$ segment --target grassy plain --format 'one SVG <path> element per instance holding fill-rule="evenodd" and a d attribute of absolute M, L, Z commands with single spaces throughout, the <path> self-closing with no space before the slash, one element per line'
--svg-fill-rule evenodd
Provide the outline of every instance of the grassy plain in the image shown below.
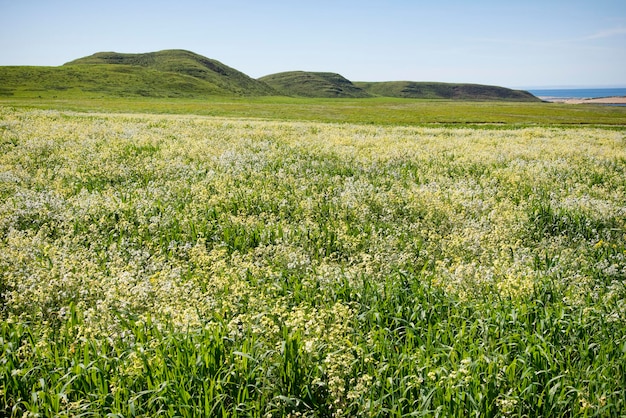
<path fill-rule="evenodd" d="M 543 126 L 590 126 L 599 125 L 626 127 L 626 107 L 595 105 L 578 105 L 545 103 L 439 100 L 428 100 L 385 98 L 355 99 L 325 99 L 274 97 L 255 97 L 241 98 L 212 96 L 200 99 L 124 98 L 81 96 L 72 95 L 65 99 L 48 97 L 43 99 L 26 97 L 0 98 L 0 105 L 27 108 L 52 109 L 97 112 L 167 114 L 189 114 L 240 118 L 349 123 L 380 125 L 425 125 L 432 124 L 456 126 L 486 125 L 480 128 Z"/>
<path fill-rule="evenodd" d="M 626 142 L 623 108 L 536 104 L 428 102 L 378 99 L 332 101 L 261 98 L 196 101 L 132 100 L 38 101 L 14 100 L 0 114 L 0 416 L 252 416 L 256 417 L 431 416 L 622 416 L 626 414 Z"/>

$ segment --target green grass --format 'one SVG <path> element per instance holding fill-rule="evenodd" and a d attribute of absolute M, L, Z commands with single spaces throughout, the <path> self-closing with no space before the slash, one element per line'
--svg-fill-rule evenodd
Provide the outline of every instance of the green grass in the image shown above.
<path fill-rule="evenodd" d="M 382 98 L 366 99 L 326 99 L 271 97 L 241 98 L 211 96 L 202 99 L 124 98 L 74 97 L 65 99 L 55 98 L 51 94 L 41 99 L 25 97 L 0 98 L 0 104 L 22 108 L 57 109 L 96 112 L 175 114 L 189 114 L 226 117 L 349 123 L 380 125 L 425 125 L 432 124 L 458 126 L 486 125 L 496 128 L 515 126 L 555 126 L 606 125 L 618 127 L 626 125 L 626 108 L 596 105 L 574 105 L 546 103 L 492 102 L 478 102 Z"/>
<path fill-rule="evenodd" d="M 521 93 L 499 87 L 462 84 L 397 82 L 354 84 L 335 73 L 287 72 L 264 77 L 275 89 L 217 61 L 184 50 L 169 50 L 143 54 L 99 53 L 73 61 L 60 67 L 0 67 L 0 105 L 24 108 L 55 109 L 98 112 L 188 114 L 224 117 L 405 126 L 410 125 L 488 126 L 496 128 L 511 126 L 626 126 L 626 111 L 624 107 L 552 104 L 536 102 L 506 101 Z M 358 86 L 365 88 L 373 95 L 423 97 L 428 99 L 386 97 L 366 98 L 337 98 L 344 96 L 368 96 Z M 305 96 L 328 95 L 334 98 L 302 98 L 278 96 L 282 93 Z M 467 98 L 478 98 L 482 100 L 468 102 Z M 493 97 L 503 100 L 484 100 Z"/>
<path fill-rule="evenodd" d="M 0 416 L 29 416 L 401 417 L 530 417 L 618 417 L 626 414 L 626 228 L 626 138 L 623 130 L 589 127 L 505 126 L 498 130 L 462 127 L 373 125 L 152 114 L 96 113 L 0 107 Z M 329 102 L 279 99 L 240 102 L 229 100 L 212 106 L 252 106 L 318 106 L 328 112 Z M 117 110 L 166 109 L 167 101 L 119 101 L 103 103 Z M 203 104 L 180 101 L 178 111 L 185 113 Z M 387 100 L 339 102 L 372 104 L 377 110 Z"/>
<path fill-rule="evenodd" d="M 57 67 L 0 67 L 0 81 L 4 87 L 0 92 L 0 98 L 10 97 L 36 99 L 68 99 L 72 100 L 109 98 L 113 100 L 120 97 L 180 97 L 195 98 L 213 95 L 226 95 L 228 91 L 213 83 L 190 76 L 124 65 L 110 64 L 108 65 L 81 65 Z"/>

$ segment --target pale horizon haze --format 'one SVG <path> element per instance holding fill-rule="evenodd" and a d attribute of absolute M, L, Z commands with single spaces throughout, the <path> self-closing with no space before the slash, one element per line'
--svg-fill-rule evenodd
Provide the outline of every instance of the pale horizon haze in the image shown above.
<path fill-rule="evenodd" d="M 58 66 L 75 59 L 103 51 L 130 53 L 150 52 L 167 49 L 185 49 L 219 61 L 255 78 L 278 72 L 297 70 L 336 72 L 353 81 L 387 81 L 400 80 L 479 83 L 516 88 L 593 87 L 626 87 L 626 0 L 462 1 L 445 0 L 431 1 L 326 1 L 206 1 L 184 0 L 174 1 L 0 0 L 0 65 Z"/>

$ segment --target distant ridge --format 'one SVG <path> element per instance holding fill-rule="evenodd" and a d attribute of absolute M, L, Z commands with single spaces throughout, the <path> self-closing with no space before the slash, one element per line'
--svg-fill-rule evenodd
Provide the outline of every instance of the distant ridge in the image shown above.
<path fill-rule="evenodd" d="M 189 98 L 200 99 L 212 96 L 282 96 L 321 98 L 358 98 L 383 97 L 425 99 L 541 101 L 528 92 L 487 85 L 402 81 L 380 82 L 352 82 L 339 74 L 331 72 L 288 71 L 269 75 L 255 79 L 218 61 L 186 50 L 175 49 L 144 53 L 99 52 L 92 55 L 76 59 L 58 67 L 18 66 L 0 66 L 0 96 L 59 98 L 151 97 L 162 98 Z"/>
<path fill-rule="evenodd" d="M 389 82 L 354 82 L 354 85 L 375 96 L 406 98 L 429 99 L 485 100 L 535 101 L 541 101 L 537 97 L 526 91 L 509 89 L 504 87 L 476 84 L 458 83 L 425 82 L 403 81 L 391 81 Z"/>
<path fill-rule="evenodd" d="M 355 85 L 350 81 L 339 74 L 327 72 L 290 71 L 273 74 L 259 78 L 259 80 L 264 82 L 282 94 L 289 96 L 295 96 L 317 98 L 362 98 L 371 97 L 371 95 Z"/>
<path fill-rule="evenodd" d="M 160 71 L 180 74 L 209 82 L 225 92 L 237 95 L 252 96 L 277 94 L 274 90 L 264 83 L 254 79 L 239 71 L 227 66 L 216 60 L 210 59 L 192 52 L 184 50 L 165 50 L 156 52 L 133 54 L 110 52 L 101 52 L 66 63 L 65 66 L 109 64 L 120 65 L 138 66 Z"/>

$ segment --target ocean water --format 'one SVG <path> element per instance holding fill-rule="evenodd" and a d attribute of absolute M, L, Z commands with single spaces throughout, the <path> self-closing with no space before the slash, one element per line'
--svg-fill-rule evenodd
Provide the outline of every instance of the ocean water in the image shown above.
<path fill-rule="evenodd" d="M 626 88 L 590 88 L 586 89 L 532 89 L 526 90 L 534 95 L 543 99 L 571 99 L 598 98 L 603 97 L 626 96 Z"/>

